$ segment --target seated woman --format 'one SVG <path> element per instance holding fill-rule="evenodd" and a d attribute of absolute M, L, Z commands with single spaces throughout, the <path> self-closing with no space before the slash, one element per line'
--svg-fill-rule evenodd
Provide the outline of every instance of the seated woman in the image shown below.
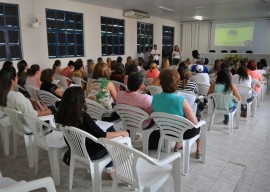
<path fill-rule="evenodd" d="M 95 100 L 106 108 L 108 109 L 112 109 L 112 103 L 115 102 L 117 94 L 115 87 L 112 82 L 111 83 L 109 79 L 108 81 L 108 67 L 106 63 L 97 63 L 94 70 L 92 77 L 92 79 L 88 81 L 86 89 L 86 96 L 88 99 Z"/>
<path fill-rule="evenodd" d="M 85 112 L 85 102 L 84 91 L 80 86 L 75 86 L 67 89 L 64 93 L 59 107 L 56 114 L 55 118 L 56 122 L 64 126 L 73 126 L 90 134 L 98 138 L 105 137 L 110 139 L 118 137 L 120 136 L 127 137 L 130 135 L 125 131 L 116 131 L 112 128 L 110 128 L 105 132 L 97 125 L 95 123 L 88 113 Z M 86 139 L 85 145 L 91 160 L 95 160 L 100 159 L 108 154 L 107 150 L 102 145 L 95 142 L 89 139 Z"/>
<path fill-rule="evenodd" d="M 53 63 L 53 68 L 52 69 L 54 74 L 59 74 L 60 75 L 62 70 L 61 67 L 61 61 L 59 60 L 55 60 L 54 65 Z"/>
<path fill-rule="evenodd" d="M 110 80 L 118 81 L 119 82 L 124 83 L 124 70 L 121 63 L 117 63 L 114 68 L 114 70 L 110 75 Z"/>
<path fill-rule="evenodd" d="M 178 96 L 178 95 L 174 93 L 177 91 L 180 79 L 180 75 L 179 74 L 176 70 L 166 69 L 161 72 L 160 76 L 161 86 L 162 86 L 163 92 L 159 94 L 155 94 L 153 97 L 152 105 L 154 113 L 155 112 L 163 112 L 171 114 L 178 115 L 182 117 L 184 117 L 189 120 L 194 124 L 198 123 L 197 119 L 190 106 L 187 100 L 182 96 Z M 184 133 L 183 138 L 184 140 L 189 139 L 195 136 L 200 133 L 200 129 L 193 128 L 188 130 Z M 197 145 L 196 158 L 199 159 L 200 157 L 200 141 L 199 139 L 196 141 Z M 174 150 L 174 151 L 178 151 L 179 147 L 180 149 L 180 144 L 176 143 Z"/>
<path fill-rule="evenodd" d="M 135 73 L 139 72 L 137 65 L 133 64 L 131 64 L 131 66 L 130 64 L 126 70 L 126 73 L 124 79 L 124 84 L 127 85 L 129 75 L 133 73 Z"/>
<path fill-rule="evenodd" d="M 239 85 L 249 87 L 251 88 L 252 83 L 252 79 L 250 75 L 248 75 L 247 71 L 247 67 L 245 65 L 241 65 L 238 69 L 236 74 L 232 76 L 232 82 L 237 86 Z M 246 117 L 247 113 L 245 106 L 242 105 L 241 108 L 241 116 L 242 116 Z M 254 100 L 254 96 L 251 92 L 247 100 L 248 103 Z M 239 90 L 240 94 L 243 95 L 246 93 L 241 93 L 241 90 Z"/>
<path fill-rule="evenodd" d="M 232 82 L 231 78 L 231 74 L 229 70 L 229 68 L 223 68 L 217 73 L 217 77 L 215 82 L 212 82 L 209 88 L 208 95 L 212 93 L 220 93 L 229 94 L 233 95 L 239 99 L 237 100 L 241 100 L 241 97 L 237 89 L 236 85 Z M 236 108 L 237 107 L 236 104 L 232 101 L 230 104 L 230 111 L 234 111 Z M 229 116 L 228 115 L 224 115 L 224 119 L 223 123 L 226 125 L 227 125 L 229 120 Z M 225 104 L 224 105 L 225 107 Z"/>
<path fill-rule="evenodd" d="M 54 76 L 52 69 L 44 69 L 41 73 L 41 75 L 40 79 L 42 83 L 40 89 L 41 90 L 47 91 L 47 92 L 51 93 L 57 97 L 60 98 L 62 97 L 63 93 L 62 89 L 58 88 L 57 85 L 56 85 L 52 83 L 53 81 L 53 74 Z"/>
<path fill-rule="evenodd" d="M 81 78 L 85 80 L 86 80 L 86 75 L 83 68 L 83 61 L 81 59 L 77 59 L 74 64 L 74 69 L 71 75 L 71 77 L 76 77 Z"/>
<path fill-rule="evenodd" d="M 27 77 L 25 85 L 28 86 L 32 86 L 39 89 L 41 84 L 40 77 L 40 66 L 37 64 L 33 64 L 27 71 L 27 73 L 28 77 Z"/>
<path fill-rule="evenodd" d="M 178 90 L 183 90 L 193 92 L 193 93 L 197 93 L 198 92 L 198 88 L 197 83 L 190 81 L 191 77 L 192 77 L 192 73 L 187 69 L 182 69 L 184 70 L 181 70 L 179 74 L 180 76 L 180 81 L 178 86 Z"/>
<path fill-rule="evenodd" d="M 28 66 L 25 60 L 22 60 L 17 63 L 18 73 L 17 72 L 18 78 L 18 85 L 22 86 L 23 88 L 26 82 L 27 76 L 27 74 Z"/>
<path fill-rule="evenodd" d="M 5 69 L 0 71 L 0 96 L 1 94 L 0 101 L 0 105 L 4 107 L 8 107 L 18 111 L 24 113 L 34 116 L 42 116 L 52 114 L 51 110 L 39 111 L 34 110 L 34 109 L 29 99 L 26 98 L 22 93 L 14 91 L 14 87 L 17 85 L 18 77 L 17 77 L 15 68 L 11 67 L 7 69 Z M 24 126 L 25 131 L 31 133 L 32 131 L 26 126 Z"/>
<path fill-rule="evenodd" d="M 248 75 L 250 75 L 253 81 L 254 80 L 259 80 L 257 81 L 262 82 L 262 76 L 258 70 L 257 69 L 257 64 L 255 60 L 251 60 L 249 61 L 248 62 L 247 66 L 248 70 L 247 71 Z M 261 90 L 260 89 L 256 84 L 255 88 L 254 88 L 257 93 L 260 93 Z"/>
<path fill-rule="evenodd" d="M 159 76 L 160 72 L 157 68 L 157 64 L 153 63 L 150 65 L 150 69 L 146 72 L 146 78 L 155 78 Z"/>
<path fill-rule="evenodd" d="M 163 58 L 162 61 L 160 71 L 167 69 L 169 69 L 170 65 L 169 60 L 168 58 Z M 153 85 L 158 86 L 160 86 L 160 79 L 158 75 L 157 77 L 155 77 L 153 81 Z"/>

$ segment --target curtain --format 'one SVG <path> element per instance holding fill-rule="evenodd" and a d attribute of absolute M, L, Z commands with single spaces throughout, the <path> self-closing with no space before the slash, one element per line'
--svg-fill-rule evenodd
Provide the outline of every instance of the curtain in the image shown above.
<path fill-rule="evenodd" d="M 265 52 L 266 54 L 270 54 L 270 18 L 267 22 L 266 34 L 265 41 Z"/>
<path fill-rule="evenodd" d="M 192 55 L 192 51 L 197 49 L 199 53 L 204 52 L 208 52 L 210 48 L 211 34 L 211 27 L 212 23 L 210 22 L 199 22 L 197 23 L 183 23 L 182 26 L 182 38 L 181 42 L 182 52 L 182 60 L 184 60 L 187 58 L 193 59 Z"/>

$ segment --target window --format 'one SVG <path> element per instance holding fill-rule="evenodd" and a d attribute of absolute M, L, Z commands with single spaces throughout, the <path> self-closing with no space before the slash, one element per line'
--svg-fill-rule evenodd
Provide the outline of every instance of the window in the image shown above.
<path fill-rule="evenodd" d="M 145 52 L 147 47 L 152 47 L 153 45 L 153 24 L 144 23 L 140 22 L 137 22 L 137 53 L 143 53 Z"/>
<path fill-rule="evenodd" d="M 162 50 L 165 51 L 171 51 L 173 49 L 174 43 L 174 27 L 164 26 L 163 27 L 163 31 L 162 46 Z"/>
<path fill-rule="evenodd" d="M 124 20 L 105 17 L 101 17 L 101 34 L 102 40 L 101 38 L 102 50 L 102 54 L 103 56 L 112 55 L 124 55 L 125 51 L 125 38 L 124 40 L 125 35 L 124 24 Z"/>
<path fill-rule="evenodd" d="M 20 33 L 19 16 L 18 9 L 18 5 L 14 4 L 10 4 L 0 3 L 0 60 L 17 60 L 21 59 L 22 55 L 21 52 Z"/>
<path fill-rule="evenodd" d="M 48 48 L 49 58 L 61 58 L 76 57 L 80 57 L 84 56 L 84 44 L 83 21 L 83 14 L 79 13 L 47 9 L 46 10 L 47 34 L 48 44 Z"/>

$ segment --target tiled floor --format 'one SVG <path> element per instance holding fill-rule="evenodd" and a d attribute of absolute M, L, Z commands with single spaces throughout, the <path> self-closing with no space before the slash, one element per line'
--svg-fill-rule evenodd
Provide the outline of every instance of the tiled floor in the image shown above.
<path fill-rule="evenodd" d="M 190 164 L 190 171 L 188 176 L 182 176 L 182 192 L 232 192 L 236 191 L 243 192 L 270 192 L 270 144 L 269 140 L 270 134 L 270 130 L 269 121 L 270 115 L 269 111 L 270 107 L 270 96 L 268 92 L 253 118 L 249 121 L 240 120 L 240 129 L 234 129 L 234 135 L 228 135 L 228 129 L 222 123 L 222 116 L 217 116 L 215 123 L 211 132 L 207 132 L 207 155 L 206 164 L 201 163 L 195 159 L 195 146 L 193 146 Z M 23 140 L 19 140 L 19 152 L 18 156 L 15 160 L 12 155 L 7 157 L 3 155 L 2 143 L 0 146 L 0 170 L 4 176 L 10 177 L 19 180 L 25 180 L 27 181 L 51 175 L 47 152 L 40 152 L 39 173 L 35 174 L 33 168 L 28 168 L 25 150 Z M 74 176 L 73 191 L 79 191 L 81 192 L 92 191 L 91 181 L 89 173 L 82 166 L 78 165 Z M 68 191 L 68 168 L 65 164 L 61 162 L 61 185 L 56 187 L 58 192 Z M 169 192 L 173 190 L 173 181 L 171 177 L 159 191 Z M 111 191 L 111 182 L 104 174 L 103 183 L 103 192 Z M 132 191 L 129 187 L 124 184 L 119 186 L 119 191 Z M 150 151 L 150 156 L 156 157 L 156 151 Z M 208 123 L 208 116 L 205 118 Z M 163 153 L 162 156 L 168 155 Z"/>

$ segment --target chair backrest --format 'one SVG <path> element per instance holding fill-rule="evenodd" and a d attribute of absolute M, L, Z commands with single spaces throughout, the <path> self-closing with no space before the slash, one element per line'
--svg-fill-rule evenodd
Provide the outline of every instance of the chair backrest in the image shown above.
<path fill-rule="evenodd" d="M 81 78 L 77 77 L 73 77 L 71 78 L 72 82 L 73 82 L 78 85 L 82 86 L 82 82 L 86 83 L 88 83 Z"/>
<path fill-rule="evenodd" d="M 56 128 L 54 128 L 49 124 L 41 120 L 37 117 L 34 117 L 24 113 L 22 113 L 21 112 L 20 117 L 24 119 L 29 129 L 31 129 L 35 139 L 34 140 L 35 144 L 39 147 L 45 150 L 48 150 L 49 148 L 45 137 L 44 130 L 45 129 L 53 130 Z"/>
<path fill-rule="evenodd" d="M 221 53 L 228 53 L 228 51 L 226 50 L 222 50 Z"/>
<path fill-rule="evenodd" d="M 177 94 L 178 95 L 184 96 L 185 98 L 188 102 L 192 109 L 195 114 L 196 114 L 197 108 L 197 102 L 196 104 L 197 95 L 195 93 L 186 91 L 184 90 L 180 90 L 182 91 L 178 91 Z"/>
<path fill-rule="evenodd" d="M 24 128 L 23 128 L 22 124 L 24 124 L 24 123 L 20 117 L 21 112 L 15 110 L 7 107 L 6 108 L 5 106 L 4 111 L 9 118 L 11 125 L 12 123 L 13 130 L 15 133 L 21 136 L 24 136 L 25 132 Z"/>
<path fill-rule="evenodd" d="M 199 91 L 198 95 L 200 95 L 207 96 L 210 85 L 206 84 L 198 83 L 197 84 Z"/>
<path fill-rule="evenodd" d="M 92 164 L 92 162 L 89 156 L 87 151 L 85 141 L 86 143 L 86 138 L 90 139 L 95 142 L 97 142 L 97 138 L 90 134 L 78 128 L 71 126 L 65 126 L 59 125 L 60 129 L 62 132 L 68 143 L 71 150 L 71 154 L 75 156 L 75 158 L 80 160 L 84 162 Z"/>
<path fill-rule="evenodd" d="M 19 92 L 20 90 L 25 91 L 27 91 L 25 88 L 17 84 L 17 85 L 14 86 L 14 91 Z"/>
<path fill-rule="evenodd" d="M 213 93 L 208 95 L 208 100 L 213 99 L 214 109 L 215 110 L 227 110 L 225 111 L 229 112 L 230 104 L 233 100 L 236 104 L 237 103 L 240 101 L 234 96 L 229 94 L 217 93 Z M 208 103 L 213 103 L 209 101 Z"/>
<path fill-rule="evenodd" d="M 143 153 L 135 149 L 123 144 L 104 138 L 99 138 L 98 141 L 103 144 L 106 148 L 112 159 L 118 180 L 121 180 L 129 184 L 134 188 L 140 189 L 140 172 L 139 170 L 143 169 L 147 169 L 147 167 L 153 165 L 152 160 L 152 159 Z M 150 173 L 149 176 L 151 175 Z"/>
<path fill-rule="evenodd" d="M 151 117 L 158 125 L 159 126 L 161 135 L 166 139 L 177 141 L 182 141 L 183 139 L 183 135 L 186 130 L 194 127 L 194 124 L 187 119 L 183 117 L 162 112 L 153 112 L 151 115 Z"/>
<path fill-rule="evenodd" d="M 152 85 L 148 85 L 146 88 L 150 93 L 152 96 L 156 94 L 158 94 L 162 92 L 163 91 L 161 87 L 159 86 Z"/>
<path fill-rule="evenodd" d="M 26 89 L 28 92 L 31 98 L 35 100 L 38 100 L 38 96 L 37 92 L 39 89 L 35 87 L 30 85 L 26 85 L 26 87 L 25 85 Z"/>
<path fill-rule="evenodd" d="M 54 78 L 60 80 L 60 83 L 62 87 L 64 90 L 68 88 L 69 86 L 68 87 L 68 82 L 70 82 L 71 84 L 72 80 L 67 77 L 57 74 L 54 74 Z"/>
<path fill-rule="evenodd" d="M 113 110 L 108 110 L 100 104 L 97 102 L 93 100 L 88 99 L 84 99 L 86 100 L 85 106 L 86 104 L 86 111 L 91 117 L 92 118 L 96 120 L 102 120 L 102 118 L 103 114 L 113 112 Z"/>
<path fill-rule="evenodd" d="M 153 84 L 153 82 L 154 78 L 145 78 L 145 84 L 148 86 Z"/>
<path fill-rule="evenodd" d="M 241 100 L 245 101 L 253 95 L 257 94 L 256 93 L 254 89 L 250 87 L 241 85 L 237 85 L 237 87 L 238 91 L 241 96 Z"/>
<path fill-rule="evenodd" d="M 48 106 L 55 106 L 55 104 L 57 101 L 61 101 L 62 100 L 58 98 L 54 95 L 46 91 L 42 90 L 38 90 L 37 93 L 38 91 L 38 95 L 44 103 Z"/>
<path fill-rule="evenodd" d="M 120 117 L 123 122 L 123 125 L 124 129 L 129 130 L 136 130 L 141 131 L 142 129 L 142 125 L 144 121 L 150 119 L 150 115 L 148 113 L 141 109 L 140 108 L 124 104 L 118 104 L 114 106 L 114 108 L 116 111 L 116 112 Z"/>
<path fill-rule="evenodd" d="M 252 88 L 255 89 L 255 87 L 263 88 L 262 87 L 262 83 L 258 80 L 253 79 L 252 82 Z"/>
<path fill-rule="evenodd" d="M 111 81 L 115 87 L 117 92 L 124 90 L 127 90 L 127 86 L 126 85 L 122 83 L 117 81 L 111 80 Z"/>

